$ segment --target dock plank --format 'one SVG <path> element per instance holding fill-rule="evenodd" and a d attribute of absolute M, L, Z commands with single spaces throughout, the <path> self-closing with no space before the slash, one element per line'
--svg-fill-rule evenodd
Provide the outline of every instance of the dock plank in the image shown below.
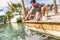
<path fill-rule="evenodd" d="M 60 23 L 60 15 L 56 16 L 52 16 L 47 18 L 49 19 L 42 21 L 43 20 L 39 21 L 38 22 L 41 23 Z M 34 19 L 32 20 L 28 20 L 23 22 L 35 22 L 36 24 L 37 21 Z"/>

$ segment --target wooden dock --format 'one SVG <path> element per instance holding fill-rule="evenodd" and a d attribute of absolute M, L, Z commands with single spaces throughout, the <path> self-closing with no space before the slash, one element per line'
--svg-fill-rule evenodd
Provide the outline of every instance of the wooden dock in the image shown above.
<path fill-rule="evenodd" d="M 42 21 L 35 22 L 37 21 L 35 20 L 28 20 L 24 22 L 27 28 L 31 29 L 32 30 L 38 31 L 44 33 L 52 35 L 59 37 L 60 37 L 60 15 L 58 15 L 54 16 L 48 17 L 48 20 Z"/>

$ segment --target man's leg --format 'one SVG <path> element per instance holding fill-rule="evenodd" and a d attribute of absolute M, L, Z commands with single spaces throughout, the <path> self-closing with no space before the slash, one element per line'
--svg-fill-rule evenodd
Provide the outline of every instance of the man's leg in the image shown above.
<path fill-rule="evenodd" d="M 45 14 L 45 8 L 43 7 L 42 6 L 41 11 L 42 16 L 46 15 Z"/>
<path fill-rule="evenodd" d="M 48 16 L 48 8 L 45 4 L 44 8 L 45 6 L 45 16 Z"/>
<path fill-rule="evenodd" d="M 47 20 L 48 13 L 48 9 L 47 6 L 43 6 L 41 9 L 42 16 L 42 20 Z"/>
<path fill-rule="evenodd" d="M 36 21 L 39 21 L 40 20 L 40 16 L 41 16 L 39 12 L 36 12 Z"/>
<path fill-rule="evenodd" d="M 42 16 L 48 16 L 48 7 L 46 5 L 42 7 L 41 10 Z"/>

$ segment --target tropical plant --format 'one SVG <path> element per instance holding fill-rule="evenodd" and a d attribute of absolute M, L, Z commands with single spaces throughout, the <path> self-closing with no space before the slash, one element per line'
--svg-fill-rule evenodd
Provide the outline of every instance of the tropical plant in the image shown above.
<path fill-rule="evenodd" d="M 12 3 L 11 1 L 11 5 L 9 2 L 8 4 L 8 8 L 7 6 L 8 10 L 7 12 L 6 10 L 6 14 L 8 17 L 8 19 L 10 19 L 14 17 L 13 14 L 14 12 L 18 12 L 21 16 L 21 9 L 22 7 L 20 3 Z"/>
<path fill-rule="evenodd" d="M 12 1 L 10 5 L 8 2 L 9 10 L 12 12 L 17 12 L 21 13 L 21 9 L 22 7 L 20 3 L 12 3 Z"/>
<path fill-rule="evenodd" d="M 6 15 L 7 15 L 9 19 L 13 18 L 12 12 L 8 11 L 7 10 Z"/>

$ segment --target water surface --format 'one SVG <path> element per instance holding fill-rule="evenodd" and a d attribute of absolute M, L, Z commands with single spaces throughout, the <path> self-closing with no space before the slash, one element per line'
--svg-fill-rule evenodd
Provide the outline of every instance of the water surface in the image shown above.
<path fill-rule="evenodd" d="M 25 27 L 23 23 L 13 23 L 9 24 L 1 24 L 0 27 L 0 40 L 60 40 L 60 39 L 56 39 L 56 38 L 49 37 L 45 35 L 44 36 L 37 32 L 34 32 L 26 28 Z"/>

